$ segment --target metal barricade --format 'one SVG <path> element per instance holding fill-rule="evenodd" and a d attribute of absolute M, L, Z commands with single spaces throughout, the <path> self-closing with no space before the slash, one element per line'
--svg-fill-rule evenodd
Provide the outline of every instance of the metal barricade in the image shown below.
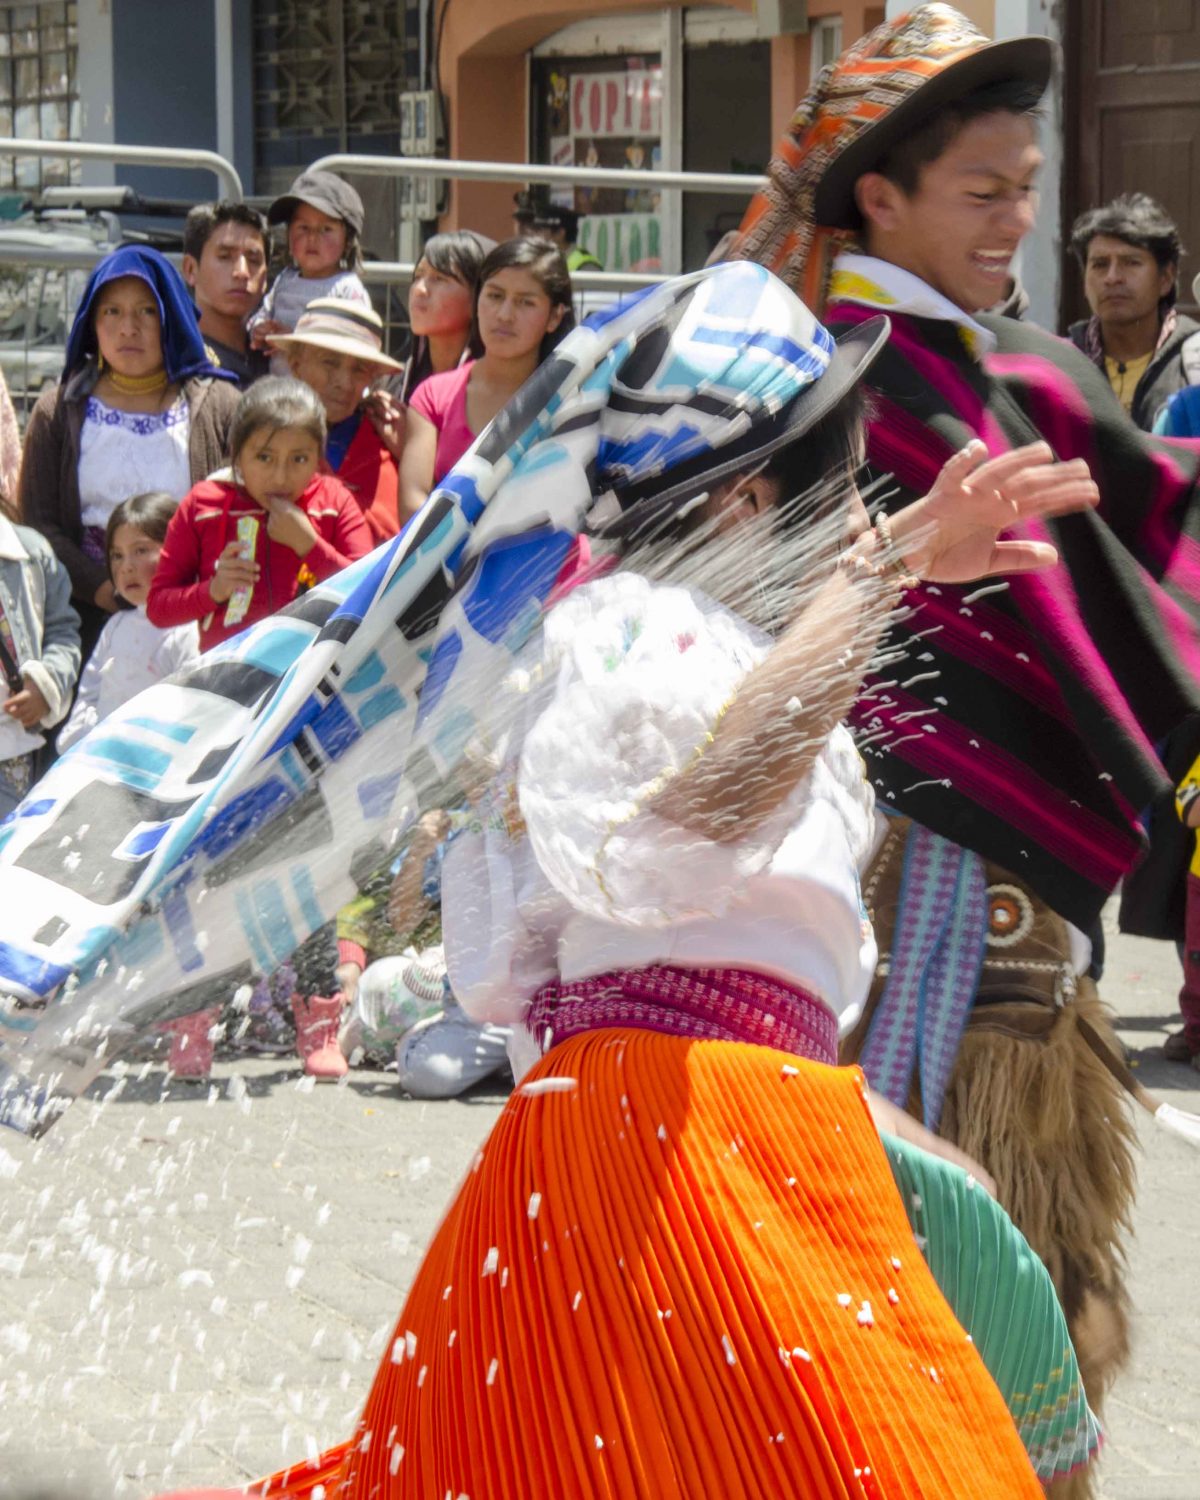
<path fill-rule="evenodd" d="M 208 171 L 214 174 L 221 186 L 221 196 L 241 200 L 245 197 L 239 173 L 226 158 L 210 150 L 94 142 L 56 141 L 0 137 L 0 155 L 53 157 L 84 161 L 102 161 L 127 165 L 170 166 L 178 169 Z"/>
<path fill-rule="evenodd" d="M 752 195 L 766 184 L 767 178 L 755 175 L 654 170 L 542 165 L 535 163 L 504 163 L 436 158 L 396 157 L 336 153 L 317 159 L 309 169 L 387 176 L 434 178 L 507 183 L 533 183 L 577 187 L 641 188 L 667 190 Z"/>
<path fill-rule="evenodd" d="M 11 299 L 25 308 L 27 325 L 38 326 L 41 308 L 51 292 L 60 297 L 64 326 L 73 312 L 72 276 L 81 288 L 83 279 L 112 247 L 101 245 L 35 245 L 8 241 L 0 231 L 0 292 L 6 269 L 27 272 L 23 290 Z M 36 341 L 0 338 L 0 368 L 7 379 L 19 414 L 24 417 L 43 387 L 57 378 L 65 347 L 65 326 L 61 337 L 38 347 Z M 667 278 L 659 274 L 580 271 L 571 278 L 577 297 L 577 315 L 583 316 L 587 297 L 607 299 L 654 285 Z M 416 267 L 413 262 L 367 261 L 361 271 L 362 279 L 370 286 L 402 292 L 410 285 Z M 384 298 L 385 346 L 394 352 L 407 334 L 407 314 L 391 295 Z M 167 256 L 178 265 L 180 255 Z"/>
<path fill-rule="evenodd" d="M 37 272 L 10 300 L 26 312 L 24 341 L 5 337 L 0 316 L 0 367 L 7 377 L 19 411 L 28 409 L 42 388 L 58 376 L 64 351 L 65 327 L 49 338 L 42 326 L 42 307 L 60 307 L 65 326 L 73 312 L 71 289 L 113 246 L 100 244 L 37 243 L 33 238 L 8 239 L 0 232 L 0 291 L 5 267 Z M 340 153 L 318 159 L 310 168 L 376 175 L 558 185 L 629 188 L 633 174 L 623 169 L 549 166 L 535 163 L 468 161 L 438 158 L 374 156 Z M 233 165 L 213 151 L 84 142 L 54 142 L 0 137 L 0 154 L 31 155 L 204 170 L 215 174 L 225 196 L 242 200 L 244 187 Z M 766 180 L 752 175 L 663 171 L 636 172 L 636 186 L 668 191 L 722 193 L 750 197 Z M 581 315 L 615 296 L 649 287 L 668 278 L 662 273 L 609 272 L 583 269 L 572 274 L 578 311 Z M 410 284 L 415 268 L 411 261 L 370 261 L 363 267 L 363 280 L 373 286 L 401 290 Z M 389 294 L 384 299 L 385 328 L 389 346 L 395 348 L 398 331 L 407 332 L 407 311 Z"/>

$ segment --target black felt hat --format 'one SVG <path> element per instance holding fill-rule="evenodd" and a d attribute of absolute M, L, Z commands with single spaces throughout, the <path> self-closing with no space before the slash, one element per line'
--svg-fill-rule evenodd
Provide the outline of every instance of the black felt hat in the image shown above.
<path fill-rule="evenodd" d="M 827 370 L 773 416 L 754 424 L 747 432 L 730 443 L 645 480 L 620 488 L 621 513 L 605 518 L 596 528 L 602 535 L 628 537 L 651 529 L 690 498 L 730 477 L 758 467 L 823 421 L 866 373 L 886 343 L 892 327 L 886 315 L 876 315 L 837 337 Z"/>

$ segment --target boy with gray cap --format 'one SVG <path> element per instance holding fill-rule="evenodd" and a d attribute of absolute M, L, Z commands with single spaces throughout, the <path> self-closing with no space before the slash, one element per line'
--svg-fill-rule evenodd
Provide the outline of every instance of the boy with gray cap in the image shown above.
<path fill-rule="evenodd" d="M 286 222 L 290 262 L 271 286 L 261 308 L 249 325 L 251 347 L 264 350 L 271 335 L 289 335 L 310 302 L 319 299 L 334 297 L 370 309 L 371 299 L 357 272 L 361 265 L 360 243 L 364 221 L 364 207 L 357 192 L 334 173 L 313 170 L 299 175 L 287 193 L 273 201 L 267 214 L 270 226 Z M 272 373 L 288 374 L 285 356 L 277 352 L 272 357 Z"/>

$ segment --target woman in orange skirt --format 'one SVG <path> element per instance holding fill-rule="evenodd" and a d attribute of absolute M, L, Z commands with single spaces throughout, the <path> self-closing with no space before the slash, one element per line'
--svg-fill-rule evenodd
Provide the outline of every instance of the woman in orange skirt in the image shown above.
<path fill-rule="evenodd" d="M 891 611 L 912 577 L 954 582 L 1051 564 L 1053 548 L 996 534 L 1029 518 L 1095 503 L 1084 465 L 1053 465 L 1044 446 L 987 463 L 970 448 L 950 461 L 930 496 L 872 528 L 852 486 L 860 433 L 853 386 L 887 334 L 883 321 L 836 350 L 823 375 L 714 473 L 685 465 L 654 491 L 626 497 L 616 569 L 575 589 L 547 613 L 535 647 L 499 699 L 518 700 L 487 747 L 493 773 L 473 824 L 448 850 L 443 882 L 444 941 L 456 998 L 477 1017 L 522 1025 L 530 1063 L 426 1254 L 351 1441 L 251 1489 L 254 1494 L 328 1500 L 731 1497 L 1038 1497 L 1046 1479 L 1089 1459 L 1098 1441 L 1046 1275 L 986 1192 L 913 1122 L 870 1097 L 859 1070 L 835 1067 L 838 1025 L 853 1021 L 876 964 L 856 875 L 877 837 L 872 797 L 841 718 Z M 919 1251 L 922 1236 L 953 1235 L 960 1322 Z"/>

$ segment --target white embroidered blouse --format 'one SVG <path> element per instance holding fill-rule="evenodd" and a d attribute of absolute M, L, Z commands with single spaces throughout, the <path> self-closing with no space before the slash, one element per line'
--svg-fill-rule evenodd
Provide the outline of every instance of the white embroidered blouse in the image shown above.
<path fill-rule="evenodd" d="M 82 431 L 78 472 L 83 527 L 105 527 L 116 504 L 135 495 L 153 491 L 164 491 L 180 501 L 191 488 L 189 448 L 190 418 L 186 399 L 181 395 L 167 410 L 157 413 L 129 413 L 112 408 L 93 396 L 88 399 Z"/>
<path fill-rule="evenodd" d="M 770 642 L 737 618 L 691 592 L 620 572 L 580 587 L 548 614 L 532 664 L 524 663 L 509 688 L 523 688 L 521 711 L 494 749 L 502 766 L 469 829 L 448 848 L 443 881 L 444 938 L 451 985 L 463 1008 L 479 1020 L 517 1023 L 542 984 L 655 963 L 753 968 L 786 979 L 823 1001 L 847 1027 L 861 1010 L 876 962 L 876 945 L 861 899 L 858 874 L 877 838 L 873 796 L 849 733 L 840 726 L 830 735 L 808 775 L 771 817 L 738 840 L 713 840 L 655 815 L 653 795 L 693 760 L 747 672 L 765 655 Z"/>

